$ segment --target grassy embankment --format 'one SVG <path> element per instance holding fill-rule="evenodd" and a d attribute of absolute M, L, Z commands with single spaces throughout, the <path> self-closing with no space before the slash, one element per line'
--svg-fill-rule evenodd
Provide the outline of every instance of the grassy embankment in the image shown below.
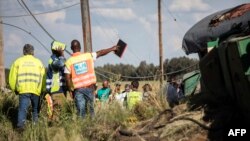
<path fill-rule="evenodd" d="M 62 109 L 61 114 L 58 122 L 53 122 L 52 126 L 49 126 L 47 117 L 46 112 L 46 103 L 43 103 L 39 118 L 39 122 L 34 125 L 31 121 L 31 115 L 29 113 L 25 131 L 22 133 L 18 133 L 15 129 L 17 115 L 18 105 L 18 96 L 12 93 L 0 93 L 0 140 L 9 140 L 13 141 L 24 140 L 24 141 L 31 140 L 53 140 L 68 141 L 95 140 L 112 140 L 116 129 L 120 127 L 124 128 L 128 128 L 134 125 L 129 122 L 130 117 L 135 117 L 139 121 L 148 119 L 152 117 L 167 107 L 165 99 L 160 95 L 159 88 L 159 84 L 155 82 L 149 82 L 152 86 L 154 90 L 156 97 L 151 99 L 150 102 L 145 102 L 138 105 L 134 110 L 130 111 L 126 109 L 121 107 L 118 103 L 114 102 L 110 104 L 105 108 L 99 109 L 98 106 L 95 107 L 96 115 L 94 119 L 88 117 L 83 120 L 78 118 L 76 114 L 75 106 L 72 100 L 67 101 Z M 140 86 L 147 82 L 142 82 Z M 122 82 L 122 89 L 124 85 Z M 29 112 L 31 113 L 31 108 Z"/>

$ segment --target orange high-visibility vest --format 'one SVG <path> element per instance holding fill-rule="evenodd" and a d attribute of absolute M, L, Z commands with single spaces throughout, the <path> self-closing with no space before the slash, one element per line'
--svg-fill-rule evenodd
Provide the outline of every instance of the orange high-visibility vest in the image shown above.
<path fill-rule="evenodd" d="M 72 84 L 74 89 L 80 88 L 87 87 L 91 85 L 96 83 L 96 78 L 94 69 L 94 65 L 93 58 L 91 53 L 82 53 L 78 52 L 73 54 L 72 55 L 68 60 L 67 60 L 65 64 L 68 70 L 70 71 Z"/>

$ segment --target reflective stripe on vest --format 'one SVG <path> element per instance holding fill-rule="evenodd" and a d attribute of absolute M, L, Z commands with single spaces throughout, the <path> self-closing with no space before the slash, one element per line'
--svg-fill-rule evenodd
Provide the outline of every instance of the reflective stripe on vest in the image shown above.
<path fill-rule="evenodd" d="M 59 61 L 59 59 L 54 55 L 52 55 L 49 61 L 49 67 L 47 72 L 46 83 L 46 89 L 51 93 L 59 92 L 60 90 L 60 92 L 64 89 L 61 87 L 66 85 L 65 83 L 65 79 L 63 75 L 63 69 L 59 69 L 59 68 L 57 69 L 53 68 L 53 65 L 51 65 L 55 62 L 53 61 Z"/>
<path fill-rule="evenodd" d="M 88 74 L 88 75 L 77 77 L 73 79 L 72 78 L 73 83 L 76 83 L 83 80 L 87 79 L 91 79 L 95 78 L 95 74 Z"/>
<path fill-rule="evenodd" d="M 40 77 L 40 75 L 39 74 L 31 73 L 22 73 L 17 75 L 20 77 L 21 76 L 35 76 Z"/>
<path fill-rule="evenodd" d="M 61 76 L 60 76 L 58 81 L 61 83 L 65 81 L 65 78 Z M 53 79 L 46 79 L 46 83 L 52 83 Z M 64 84 L 63 83 L 63 85 L 64 85 Z M 61 86 L 62 86 L 62 85 L 61 84 Z"/>
<path fill-rule="evenodd" d="M 40 76 L 39 74 L 33 73 L 19 73 L 18 76 L 18 83 L 24 83 L 29 82 L 27 83 L 32 82 L 37 83 L 39 85 L 41 81 Z"/>
<path fill-rule="evenodd" d="M 37 80 L 31 79 L 25 79 L 23 80 L 18 80 L 18 83 L 29 82 L 41 83 Z"/>
<path fill-rule="evenodd" d="M 70 68 L 72 82 L 74 89 L 79 88 L 86 87 L 96 83 L 96 78 L 94 70 L 94 64 L 93 59 L 91 53 L 85 53 L 81 54 L 79 53 L 75 53 L 77 54 L 73 54 L 73 55 L 68 61 L 67 59 L 66 65 L 68 68 L 69 70 Z"/>

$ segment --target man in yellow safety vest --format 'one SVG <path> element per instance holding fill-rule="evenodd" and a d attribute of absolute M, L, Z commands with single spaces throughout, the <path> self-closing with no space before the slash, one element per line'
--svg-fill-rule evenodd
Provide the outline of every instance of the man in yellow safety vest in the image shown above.
<path fill-rule="evenodd" d="M 30 100 L 31 101 L 32 109 L 32 116 L 33 122 L 37 122 L 38 120 L 39 101 L 40 95 L 41 94 L 44 83 L 44 79 L 45 69 L 41 61 L 33 56 L 34 54 L 34 48 L 33 46 L 29 44 L 25 44 L 23 48 L 23 54 L 25 55 L 19 58 L 12 64 L 9 75 L 9 81 L 10 87 L 15 93 L 19 95 L 19 102 L 18 115 L 17 128 L 23 130 L 27 114 L 28 108 L 30 104 Z"/>
<path fill-rule="evenodd" d="M 141 101 L 142 101 L 142 93 L 138 91 L 139 83 L 138 81 L 132 81 L 131 83 L 132 91 L 130 91 L 127 95 L 127 108 L 131 110 L 132 109 L 133 109 L 135 105 Z"/>

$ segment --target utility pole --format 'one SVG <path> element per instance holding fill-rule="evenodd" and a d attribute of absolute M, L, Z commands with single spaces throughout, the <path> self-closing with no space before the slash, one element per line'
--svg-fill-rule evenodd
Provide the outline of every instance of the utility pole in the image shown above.
<path fill-rule="evenodd" d="M 89 7 L 89 0 L 80 0 L 81 2 L 81 7 L 82 23 L 83 34 L 84 48 L 84 52 L 92 52 L 92 47 L 91 30 L 90 16 Z"/>
<path fill-rule="evenodd" d="M 1 23 L 0 26 L 0 88 L 5 87 L 5 74 L 4 59 L 4 52 L 3 37 L 3 27 Z M 2 22 L 1 16 L 0 18 L 0 22 Z"/>
<path fill-rule="evenodd" d="M 164 77 L 163 74 L 164 73 L 163 68 L 163 51 L 162 36 L 162 26 L 161 22 L 162 24 L 161 13 L 161 0 L 158 0 L 158 19 L 159 27 L 158 25 L 159 39 L 159 62 L 160 66 L 159 64 L 160 68 L 160 86 L 162 89 Z"/>

